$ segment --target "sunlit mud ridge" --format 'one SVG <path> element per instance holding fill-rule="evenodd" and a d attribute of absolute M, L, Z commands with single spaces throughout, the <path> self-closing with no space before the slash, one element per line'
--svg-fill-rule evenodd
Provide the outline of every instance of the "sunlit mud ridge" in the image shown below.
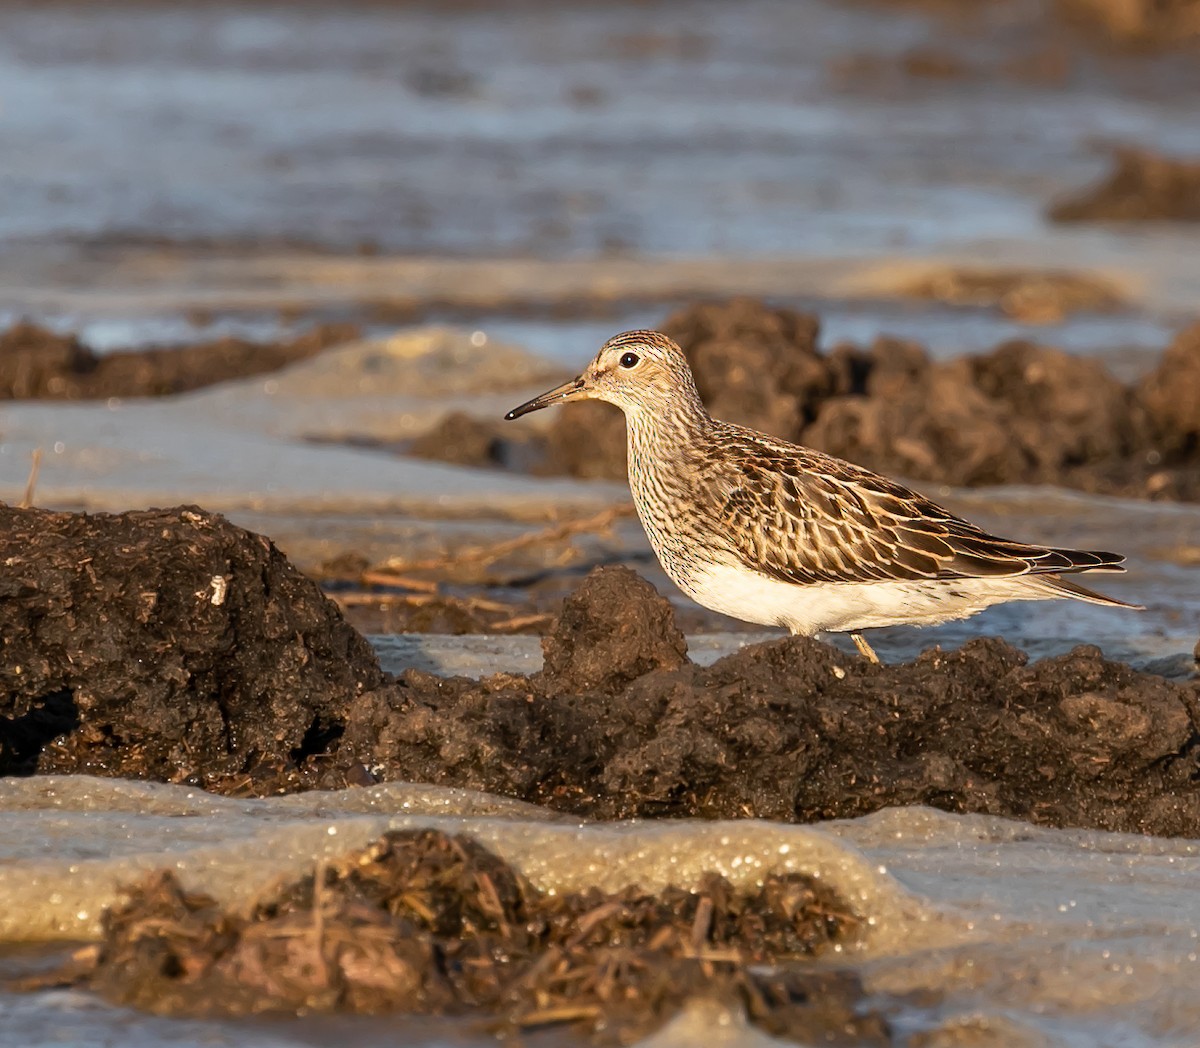
<path fill-rule="evenodd" d="M 337 608 L 267 540 L 198 510 L 186 508 L 105 516 L 4 509 L 3 693 L 0 697 L 0 760 L 5 773 L 76 772 L 196 784 L 218 792 L 261 794 L 402 780 L 480 789 L 592 818 L 665 815 L 810 821 L 863 814 L 891 805 L 925 803 L 950 811 L 1008 815 L 1044 824 L 1200 837 L 1200 797 L 1192 787 L 1200 764 L 1200 701 L 1196 685 L 1133 670 L 1088 647 L 1034 663 L 1002 640 L 975 640 L 958 651 L 929 650 L 909 664 L 877 667 L 815 640 L 787 639 L 747 648 L 704 668 L 690 661 L 671 606 L 628 569 L 597 569 L 567 601 L 544 643 L 544 670 L 530 675 L 498 674 L 478 681 L 409 670 L 391 679 Z"/>
<path fill-rule="evenodd" d="M 854 974 L 796 964 L 833 945 L 850 946 L 858 940 L 862 922 L 832 889 L 805 875 L 768 873 L 759 887 L 739 889 L 712 873 L 696 888 L 546 893 L 473 839 L 430 830 L 394 831 L 366 847 L 317 864 L 313 874 L 274 886 L 247 908 L 223 908 L 210 897 L 185 891 L 169 871 L 151 876 L 130 891 L 127 902 L 106 912 L 102 940 L 58 973 L 30 981 L 38 985 L 84 985 L 113 1001 L 165 1014 L 201 1016 L 332 1011 L 458 1014 L 485 1018 L 498 1034 L 570 1022 L 600 1034 L 605 1042 L 625 1043 L 661 1025 L 691 997 L 721 998 L 768 1032 L 809 1043 L 891 1044 L 887 1020 L 860 1003 L 865 994 Z"/>
<path fill-rule="evenodd" d="M 816 316 L 768 308 L 754 299 L 694 306 L 670 316 L 661 327 L 685 349 L 707 408 L 714 415 L 843 457 L 883 473 L 964 486 L 1042 483 L 1149 498 L 1198 500 L 1200 491 L 1200 327 L 1179 334 L 1150 375 L 1128 387 L 1095 361 L 1024 341 L 1007 342 L 985 355 L 934 362 L 919 344 L 881 337 L 870 347 L 840 346 L 825 354 L 817 348 L 819 325 Z M 475 464 L 510 465 L 533 460 L 535 472 L 614 478 L 625 477 L 624 420 L 604 404 L 565 405 L 540 439 L 500 423 L 450 417 L 415 446 L 419 454 Z M 539 439 L 540 458 L 528 444 Z"/>
<path fill-rule="evenodd" d="M 1048 209 L 1048 217 L 1057 222 L 1075 222 L 1200 221 L 1200 162 L 1170 157 L 1140 149 L 1124 148 L 1115 151 L 1111 171 L 1103 180 L 1059 201 Z M 1200 27 L 1200 11 L 1193 11 L 1192 18 L 1195 27 Z"/>
<path fill-rule="evenodd" d="M 77 400 L 172 395 L 235 379 L 271 372 L 312 357 L 331 346 L 356 338 L 357 328 L 349 324 L 323 324 L 298 337 L 266 345 L 228 336 L 183 347 L 145 348 L 100 355 L 73 335 L 62 335 L 23 321 L 0 333 L 0 400 L 13 399 Z"/>

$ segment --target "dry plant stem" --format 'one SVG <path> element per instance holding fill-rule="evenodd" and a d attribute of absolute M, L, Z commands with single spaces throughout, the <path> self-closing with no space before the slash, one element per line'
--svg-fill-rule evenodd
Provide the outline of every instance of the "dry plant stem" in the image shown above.
<path fill-rule="evenodd" d="M 417 579 L 406 576 L 368 570 L 359 577 L 362 585 L 383 585 L 403 588 L 425 593 L 435 593 L 439 585 L 436 581 Z"/>
<path fill-rule="evenodd" d="M 483 611 L 509 612 L 513 609 L 511 605 L 478 597 L 446 598 L 439 597 L 436 593 L 401 594 L 347 593 L 330 595 L 335 602 L 343 606 L 400 605 L 420 606 L 442 600 Z"/>
<path fill-rule="evenodd" d="M 33 450 L 31 454 L 31 466 L 22 500 L 19 504 L 19 508 L 25 509 L 32 508 L 35 491 L 39 476 L 43 452 L 40 447 Z"/>
<path fill-rule="evenodd" d="M 443 554 L 437 557 L 419 561 L 392 559 L 387 562 L 385 571 L 371 572 L 373 581 L 379 584 L 391 584 L 394 578 L 411 572 L 441 570 L 452 565 L 491 563 L 513 552 L 533 546 L 554 542 L 579 534 L 605 532 L 618 520 L 633 515 L 633 504 L 621 504 L 588 517 L 569 521 L 511 539 Z"/>
<path fill-rule="evenodd" d="M 492 623 L 490 629 L 499 632 L 515 630 L 534 625 L 548 625 L 554 621 L 554 615 L 550 613 L 537 613 L 518 616 Z"/>
<path fill-rule="evenodd" d="M 325 908 L 327 892 L 326 880 L 328 865 L 328 860 L 317 861 L 314 872 L 313 897 L 313 921 L 312 930 L 317 961 L 325 978 L 329 978 L 329 970 L 325 947 Z"/>

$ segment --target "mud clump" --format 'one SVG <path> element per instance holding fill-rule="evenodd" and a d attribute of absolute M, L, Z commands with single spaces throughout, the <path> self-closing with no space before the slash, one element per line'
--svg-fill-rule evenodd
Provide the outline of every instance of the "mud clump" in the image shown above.
<path fill-rule="evenodd" d="M 954 652 L 929 651 L 908 665 L 877 667 L 811 639 L 792 638 L 745 649 L 705 669 L 691 663 L 655 668 L 620 687 L 564 687 L 554 674 L 450 681 L 409 670 L 390 688 L 357 699 L 348 714 L 342 755 L 394 778 L 484 789 L 596 818 L 652 817 L 759 818 L 804 822 L 862 815 L 892 804 L 928 804 L 945 810 L 1003 815 L 1048 825 L 1187 836 L 1200 835 L 1200 797 L 1191 786 L 1200 770 L 1199 699 L 1194 685 L 1174 683 L 1111 661 L 1089 646 L 1029 665 L 1023 653 L 998 640 L 977 640 Z M 588 633 L 600 638 L 604 602 L 594 602 Z M 566 641 L 578 646 L 576 637 L 548 639 L 547 651 Z M 610 605 L 611 629 L 619 626 L 620 605 Z"/>
<path fill-rule="evenodd" d="M 51 399 L 76 400 L 155 396 L 183 393 L 221 382 L 275 371 L 359 336 L 356 326 L 342 324 L 322 325 L 295 339 L 265 344 L 229 337 L 182 347 L 153 348 L 98 354 L 73 335 L 61 335 L 24 321 L 0 334 L 0 399 Z"/>
<path fill-rule="evenodd" d="M 1183 462 L 1200 459 L 1200 325 L 1194 325 L 1179 335 L 1165 353 L 1157 369 L 1145 378 L 1139 388 L 1138 397 L 1145 411 L 1161 460 L 1168 463 Z"/>
<path fill-rule="evenodd" d="M 437 425 L 412 442 L 408 453 L 413 456 L 471 466 L 503 466 L 505 461 L 504 446 L 495 424 L 474 418 L 463 412 L 452 412 L 441 419 Z"/>
<path fill-rule="evenodd" d="M 1067 272 L 964 268 L 955 266 L 935 270 L 898 287 L 898 292 L 914 298 L 936 301 L 952 305 L 996 306 L 1005 314 L 1026 323 L 1057 323 L 1070 313 L 1082 311 L 1105 312 L 1117 309 L 1125 304 L 1119 290 L 1101 278 Z"/>
<path fill-rule="evenodd" d="M 1094 32 L 1099 30 L 1110 43 L 1140 49 L 1177 46 L 1195 41 L 1200 35 L 1200 4 L 1195 0 L 1057 0 L 1057 7 L 1064 17 Z"/>
<path fill-rule="evenodd" d="M 693 368 L 701 397 L 716 417 L 774 433 L 802 427 L 812 418 L 819 402 L 835 390 L 835 380 L 816 347 L 820 324 L 815 316 L 786 309 L 769 310 L 755 300 L 742 298 L 723 303 L 702 303 L 674 314 L 665 321 L 662 330 L 684 348 Z"/>
<path fill-rule="evenodd" d="M 543 475 L 568 475 L 586 479 L 624 479 L 626 475 L 627 457 L 624 415 L 614 406 L 600 402 L 585 402 L 565 405 L 559 409 L 541 441 L 545 451 L 543 459 L 533 472 Z"/>
<path fill-rule="evenodd" d="M 566 691 L 617 690 L 653 670 L 676 670 L 686 662 L 687 642 L 675 623 L 672 609 L 648 582 L 628 568 L 617 567 L 591 573 L 578 590 L 565 600 L 554 631 L 543 639 L 544 677 L 552 686 Z"/>
<path fill-rule="evenodd" d="M 878 667 L 811 639 L 793 638 L 747 648 L 705 668 L 690 662 L 670 604 L 627 569 L 598 568 L 566 602 L 544 644 L 545 669 L 532 675 L 499 674 L 482 680 L 440 677 L 413 669 L 385 679 L 368 644 L 344 622 L 338 610 L 266 540 L 200 511 L 186 508 L 106 517 L 2 509 L 0 604 L 0 773 L 71 772 L 193 783 L 223 794 L 260 794 L 401 780 L 480 789 L 587 817 L 765 818 L 803 822 L 862 815 L 890 805 L 917 804 L 1026 819 L 1039 824 L 1200 837 L 1200 690 L 1108 660 L 1090 646 L 1035 663 L 1001 640 L 977 640 L 952 653 L 932 649 L 909 664 Z"/>
<path fill-rule="evenodd" d="M 1129 222 L 1160 221 L 1200 222 L 1200 162 L 1177 159 L 1137 149 L 1122 149 L 1115 152 L 1112 171 L 1099 184 L 1083 190 L 1052 205 L 1047 212 L 1050 219 L 1059 223 L 1108 221 Z M 1200 29 L 1200 4 L 1196 4 L 1194 16 Z"/>
<path fill-rule="evenodd" d="M 888 1023 L 875 1011 L 862 1006 L 865 993 L 854 976 L 789 967 L 837 943 L 854 943 L 862 924 L 845 901 L 814 879 L 798 874 L 771 874 L 753 891 L 740 891 L 712 873 L 693 891 L 672 887 L 653 895 L 634 888 L 610 895 L 596 891 L 549 895 L 532 887 L 521 874 L 469 838 L 418 830 L 390 833 L 366 848 L 317 866 L 314 873 L 259 900 L 249 913 L 224 912 L 209 898 L 185 892 L 169 871 L 154 875 L 130 891 L 127 903 L 105 914 L 103 940 L 81 967 L 39 980 L 41 984 L 84 984 L 114 1002 L 165 1014 L 213 1016 L 293 1012 L 424 1013 L 484 1017 L 496 1033 L 513 1033 L 568 1022 L 611 1043 L 626 1043 L 664 1023 L 691 996 L 715 997 L 741 1006 L 752 1021 L 776 1034 L 809 1043 L 890 1044 Z"/>
<path fill-rule="evenodd" d="M 860 363 L 866 374 L 862 393 L 829 400 L 802 436 L 802 442 L 885 473 L 968 486 L 1011 483 L 1070 483 L 1081 487 L 1106 464 L 1126 462 L 1145 444 L 1145 433 L 1133 394 L 1095 362 L 1024 342 L 1008 342 L 987 355 L 935 364 L 915 345 L 880 338 Z"/>
<path fill-rule="evenodd" d="M 713 415 L 821 450 L 884 473 L 959 486 L 1044 483 L 1136 497 L 1200 499 L 1200 447 L 1196 441 L 1195 373 L 1200 324 L 1180 335 L 1147 381 L 1126 387 L 1097 362 L 1025 341 L 1006 342 L 987 354 L 935 363 L 917 343 L 880 336 L 868 349 L 843 344 L 822 355 L 817 349 L 817 318 L 746 299 L 693 306 L 670 317 L 662 326 L 681 346 L 692 365 L 699 390 Z M 626 470 L 624 421 L 619 411 L 606 405 L 564 405 L 541 441 L 546 455 L 534 471 L 622 479 Z"/>
<path fill-rule="evenodd" d="M 261 760 L 280 767 L 325 747 L 353 696 L 384 681 L 374 653 L 314 583 L 296 570 L 268 539 L 233 526 L 220 516 L 190 507 L 109 515 L 72 514 L 0 507 L 0 732 L 0 774 L 66 771 L 203 784 L 248 773 Z"/>

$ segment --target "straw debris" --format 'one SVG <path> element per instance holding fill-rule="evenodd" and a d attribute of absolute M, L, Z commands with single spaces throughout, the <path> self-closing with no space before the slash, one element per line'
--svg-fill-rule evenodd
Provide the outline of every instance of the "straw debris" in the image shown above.
<path fill-rule="evenodd" d="M 225 912 L 210 898 L 185 891 L 170 871 L 158 872 L 130 890 L 127 903 L 106 915 L 103 943 L 45 983 L 88 985 L 111 1001 L 163 1014 L 208 1016 L 306 1012 L 413 1013 L 480 1016 L 498 1033 L 566 1023 L 591 1032 L 604 1042 L 626 1042 L 666 1022 L 690 996 L 716 997 L 738 1008 L 773 1033 L 809 1042 L 887 1044 L 887 1025 L 879 1015 L 855 1009 L 863 991 L 852 976 L 808 968 L 804 961 L 835 943 L 854 943 L 861 924 L 846 902 L 818 881 L 801 874 L 771 874 L 753 891 L 735 890 L 724 878 L 710 873 L 695 891 L 672 887 L 654 894 L 632 887 L 612 895 L 595 890 L 551 896 L 532 887 L 520 873 L 469 837 L 416 829 L 390 833 L 363 849 L 318 865 L 311 875 L 271 890 L 245 913 Z"/>

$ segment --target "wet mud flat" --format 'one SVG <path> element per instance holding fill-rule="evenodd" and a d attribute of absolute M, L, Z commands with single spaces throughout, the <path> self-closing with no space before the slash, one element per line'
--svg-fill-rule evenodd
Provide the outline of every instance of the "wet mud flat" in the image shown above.
<path fill-rule="evenodd" d="M 233 796 L 361 786 L 393 779 L 479 789 L 585 819 L 670 816 L 811 822 L 909 804 L 1017 817 L 1038 824 L 1200 838 L 1200 689 L 1107 660 L 1094 648 L 1034 663 L 1001 640 L 978 640 L 955 652 L 930 651 L 907 665 L 875 667 L 816 641 L 793 639 L 756 645 L 704 668 L 692 662 L 668 602 L 628 569 L 598 569 L 564 603 L 545 641 L 543 670 L 474 680 L 407 670 L 392 677 L 328 598 L 266 539 L 194 507 L 93 516 L 2 508 L 0 773 L 60 772 L 182 783 Z M 310 1011 L 408 1012 L 481 1018 L 493 1032 L 532 1031 L 568 1024 L 605 1043 L 624 1043 L 662 1025 L 692 997 L 721 1000 L 774 1036 L 826 1043 L 895 1043 L 886 999 L 866 996 L 854 973 L 812 960 L 855 944 L 864 917 L 847 899 L 806 875 L 769 876 L 753 891 L 710 877 L 689 890 L 542 893 L 469 837 L 421 832 L 389 835 L 273 887 L 247 908 L 219 904 L 160 873 L 130 887 L 126 902 L 106 912 L 101 940 L 64 969 L 18 984 L 87 986 L 114 1001 L 173 1016 Z"/>

